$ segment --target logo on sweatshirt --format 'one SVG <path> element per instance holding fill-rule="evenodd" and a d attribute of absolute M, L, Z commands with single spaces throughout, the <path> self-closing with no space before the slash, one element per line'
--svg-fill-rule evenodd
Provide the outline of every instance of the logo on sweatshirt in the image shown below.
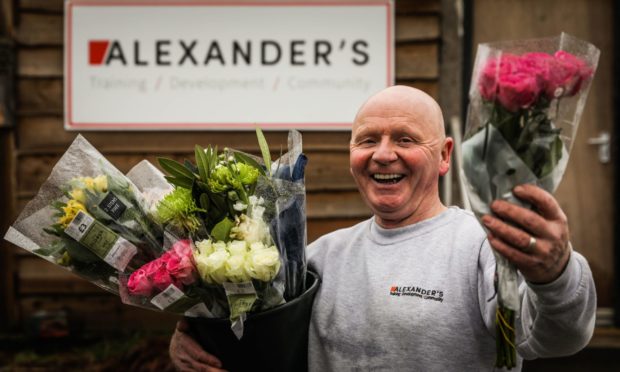
<path fill-rule="evenodd" d="M 390 296 L 407 296 L 418 297 L 427 300 L 442 302 L 444 301 L 444 295 L 443 290 L 431 289 L 427 289 L 422 287 L 414 286 L 400 286 L 394 285 L 390 287 Z"/>

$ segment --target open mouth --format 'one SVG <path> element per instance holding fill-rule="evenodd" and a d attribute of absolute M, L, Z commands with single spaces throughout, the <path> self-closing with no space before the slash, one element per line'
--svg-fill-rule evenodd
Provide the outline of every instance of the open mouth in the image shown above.
<path fill-rule="evenodd" d="M 386 184 L 394 184 L 398 182 L 404 178 L 404 175 L 400 174 L 378 174 L 378 173 L 371 176 L 373 180 L 379 183 Z"/>

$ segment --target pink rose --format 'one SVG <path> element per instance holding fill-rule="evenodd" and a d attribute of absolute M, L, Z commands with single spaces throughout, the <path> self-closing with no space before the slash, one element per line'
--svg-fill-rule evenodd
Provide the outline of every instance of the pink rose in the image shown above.
<path fill-rule="evenodd" d="M 174 279 L 184 285 L 188 285 L 193 283 L 196 279 L 195 270 L 194 264 L 189 256 L 180 257 L 176 256 L 172 256 L 166 263 L 167 270 Z"/>
<path fill-rule="evenodd" d="M 174 254 L 180 257 L 191 256 L 192 254 L 192 249 L 191 242 L 188 238 L 183 240 L 179 240 L 174 244 L 169 252 L 174 252 Z"/>
<path fill-rule="evenodd" d="M 491 101 L 495 99 L 497 94 L 498 86 L 497 82 L 500 76 L 508 75 L 514 72 L 519 60 L 518 56 L 510 54 L 504 54 L 499 58 L 492 58 L 487 62 L 480 75 L 478 85 L 481 97 L 487 101 Z"/>
<path fill-rule="evenodd" d="M 137 296 L 150 296 L 152 292 L 153 287 L 149 279 L 145 270 L 141 268 L 136 271 L 132 273 L 128 281 L 127 286 L 130 294 Z"/>
<path fill-rule="evenodd" d="M 153 273 L 152 282 L 154 287 L 161 291 L 165 290 L 170 284 L 174 284 L 175 286 L 180 287 L 176 281 L 170 274 L 165 265 L 161 265 L 156 272 Z"/>
<path fill-rule="evenodd" d="M 537 77 L 530 74 L 520 72 L 507 75 L 500 76 L 498 80 L 498 93 L 497 98 L 501 105 L 509 111 L 515 112 L 519 109 L 527 109 L 537 100 L 540 89 L 538 84 Z"/>
<path fill-rule="evenodd" d="M 552 83 L 558 88 L 563 88 L 565 96 L 574 96 L 581 88 L 583 81 L 589 79 L 593 72 L 592 69 L 581 59 L 567 52 L 560 50 L 555 53 L 556 68 L 553 72 L 553 76 Z"/>
<path fill-rule="evenodd" d="M 143 265 L 140 269 L 145 271 L 147 277 L 152 281 L 154 275 L 160 268 L 163 264 L 161 257 L 157 259 L 147 263 L 148 264 Z"/>

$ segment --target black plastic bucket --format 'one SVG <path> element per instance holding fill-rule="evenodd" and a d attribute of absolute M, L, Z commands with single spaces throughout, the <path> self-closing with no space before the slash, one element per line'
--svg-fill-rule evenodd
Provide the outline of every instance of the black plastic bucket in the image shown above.
<path fill-rule="evenodd" d="M 191 318 L 185 318 L 190 326 L 190 332 L 206 351 L 218 357 L 223 362 L 223 368 L 232 371 L 307 371 L 308 332 L 314 298 L 320 285 L 320 279 L 317 274 L 307 271 L 306 284 L 308 288 L 304 294 L 285 304 L 263 312 L 249 315 L 244 323 L 244 335 L 239 341 L 230 329 L 231 324 L 229 319 Z"/>

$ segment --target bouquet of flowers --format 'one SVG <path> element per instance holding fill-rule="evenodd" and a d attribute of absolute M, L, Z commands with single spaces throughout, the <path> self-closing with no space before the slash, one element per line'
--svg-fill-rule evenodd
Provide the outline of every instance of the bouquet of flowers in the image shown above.
<path fill-rule="evenodd" d="M 124 176 L 82 137 L 78 136 L 57 164 L 37 195 L 27 206 L 7 233 L 5 239 L 77 274 L 109 291 L 119 295 L 124 303 L 150 309 L 186 315 L 199 341 L 220 358 L 231 369 L 248 367 L 237 356 L 240 350 L 252 360 L 280 370 L 296 370 L 306 365 L 308 326 L 313 299 L 320 283 L 315 274 L 308 273 L 310 289 L 306 290 L 306 232 L 304 171 L 307 160 L 302 151 L 301 135 L 296 130 L 289 133 L 288 152 L 275 161 L 271 160 L 268 146 L 261 130 L 256 130 L 263 159 L 234 150 L 195 146 L 195 161 L 176 162 L 170 159 L 158 159 L 167 176 L 145 160 Z M 265 332 L 272 336 L 270 343 L 263 343 Z"/>
<path fill-rule="evenodd" d="M 130 274 L 121 275 L 121 298 L 125 303 L 195 316 L 231 319 L 233 332 L 240 339 L 243 334 L 243 324 L 247 313 L 264 311 L 298 296 L 304 291 L 305 267 L 305 194 L 303 179 L 306 158 L 301 152 L 301 137 L 296 131 L 290 134 L 290 151 L 275 162 L 271 161 L 268 147 L 261 131 L 256 130 L 264 160 L 228 148 L 220 152 L 216 148 L 195 146 L 195 161 L 181 163 L 160 157 L 159 163 L 169 176 L 164 176 L 152 166 L 144 164 L 131 171 L 141 178 L 150 173 L 150 189 L 167 190 L 155 193 L 163 196 L 149 207 L 155 220 L 162 224 L 165 231 L 166 253 Z"/>
<path fill-rule="evenodd" d="M 81 136 L 78 136 L 56 165 L 34 199 L 30 201 L 7 233 L 5 239 L 49 261 L 65 268 L 109 291 L 118 294 L 118 272 L 130 271 L 160 255 L 162 251 L 163 231 L 149 216 L 145 209 L 142 195 L 132 183 Z"/>
<path fill-rule="evenodd" d="M 559 37 L 533 40 L 515 41 L 479 45 L 472 80 L 466 132 L 462 146 L 463 160 L 462 176 L 466 182 L 466 190 L 474 212 L 479 217 L 490 212 L 490 203 L 496 199 L 503 199 L 523 205 L 510 191 L 518 184 L 531 183 L 553 193 L 560 182 L 568 161 L 569 154 L 584 106 L 591 81 L 597 66 L 599 51 L 592 45 L 563 33 Z M 514 317 L 520 308 L 516 268 L 500 255 L 496 254 L 496 286 L 498 306 L 496 317 L 498 347 L 496 366 L 511 368 L 516 365 Z"/>

